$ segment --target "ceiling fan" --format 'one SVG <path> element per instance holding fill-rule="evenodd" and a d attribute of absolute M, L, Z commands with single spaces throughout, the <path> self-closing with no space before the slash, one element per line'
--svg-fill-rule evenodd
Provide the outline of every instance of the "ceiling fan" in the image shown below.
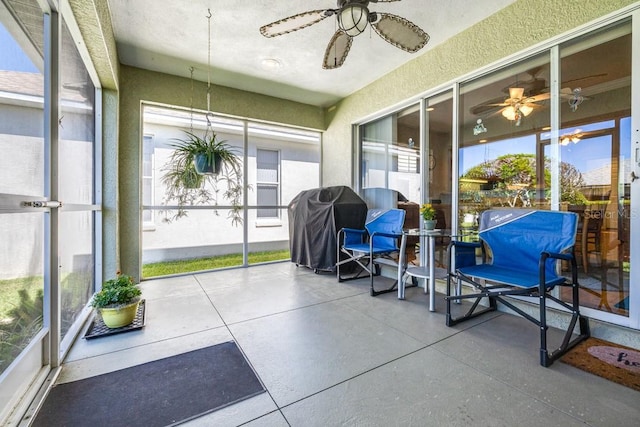
<path fill-rule="evenodd" d="M 412 54 L 425 46 L 429 39 L 429 35 L 416 25 L 404 18 L 388 13 L 381 13 L 369 11 L 368 7 L 369 3 L 379 3 L 392 2 L 401 0 L 337 0 L 337 8 L 308 11 L 282 19 L 260 27 L 261 34 L 266 37 L 273 37 L 285 34 L 305 28 L 315 24 L 330 16 L 336 16 L 338 28 L 328 44 L 322 65 L 324 69 L 334 69 L 342 66 L 350 50 L 354 37 L 362 33 L 369 24 L 382 39 L 395 46 Z"/>
<path fill-rule="evenodd" d="M 507 119 L 515 122 L 515 126 L 520 126 L 522 119 L 532 113 L 534 109 L 542 107 L 541 102 L 550 99 L 551 95 L 546 80 L 538 75 L 543 68 L 537 67 L 526 72 L 532 77 L 528 80 L 524 81 L 516 81 L 514 85 L 504 88 L 502 92 L 508 92 L 508 98 L 497 98 L 484 103 L 479 104 L 471 108 L 470 112 L 475 115 L 492 114 L 499 112 Z M 582 87 L 576 87 L 572 89 L 569 87 L 563 87 L 559 94 L 561 99 L 567 100 L 571 110 L 575 112 L 580 104 L 584 101 L 590 99 L 582 94 Z M 566 81 L 563 84 L 573 83 L 584 80 L 598 78 L 606 76 L 606 74 L 596 74 Z"/>
<path fill-rule="evenodd" d="M 477 115 L 481 115 L 485 113 L 490 113 L 492 114 L 499 113 L 508 120 L 515 122 L 515 126 L 520 126 L 522 118 L 527 116 L 532 113 L 534 109 L 541 107 L 538 103 L 550 98 L 550 93 L 548 92 L 533 96 L 529 96 L 525 94 L 525 88 L 521 87 L 508 87 L 509 97 L 500 102 L 495 102 L 496 100 L 481 104 L 471 108 L 471 113 Z M 499 98 L 498 101 L 503 98 Z"/>
<path fill-rule="evenodd" d="M 531 78 L 525 81 L 516 81 L 513 85 L 503 88 L 502 91 L 509 94 L 507 98 L 499 97 L 477 105 L 471 108 L 470 112 L 475 115 L 493 114 L 500 113 L 506 118 L 511 121 L 515 121 L 515 125 L 519 126 L 523 117 L 528 116 L 536 108 L 541 106 L 537 102 L 548 100 L 550 96 L 545 79 L 537 76 L 543 68 L 537 67 L 526 72 Z"/>
<path fill-rule="evenodd" d="M 524 88 L 518 87 L 509 88 L 509 97 L 504 102 L 496 105 L 503 107 L 498 111 L 507 119 L 515 122 L 515 126 L 520 126 L 522 118 L 527 116 L 532 113 L 535 108 L 541 107 L 541 105 L 536 103 L 550 98 L 550 92 L 540 94 L 535 96 L 525 96 Z"/>

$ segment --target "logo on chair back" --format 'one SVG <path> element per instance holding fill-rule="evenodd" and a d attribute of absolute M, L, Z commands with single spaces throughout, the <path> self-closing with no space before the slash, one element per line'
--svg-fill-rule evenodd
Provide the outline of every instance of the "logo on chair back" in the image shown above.
<path fill-rule="evenodd" d="M 524 216 L 534 213 L 534 210 L 520 209 L 501 209 L 499 210 L 489 210 L 482 213 L 480 225 L 480 230 L 487 230 L 513 221 Z"/>
<path fill-rule="evenodd" d="M 606 346 L 592 346 L 588 348 L 588 353 L 604 362 L 617 367 L 622 368 L 635 373 L 640 374 L 640 351 L 632 350 L 618 347 Z"/>

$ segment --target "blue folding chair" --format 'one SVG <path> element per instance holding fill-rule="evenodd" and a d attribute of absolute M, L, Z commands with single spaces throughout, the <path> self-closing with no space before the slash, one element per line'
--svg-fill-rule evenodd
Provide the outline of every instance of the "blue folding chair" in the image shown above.
<path fill-rule="evenodd" d="M 370 295 L 374 296 L 393 291 L 397 284 L 397 280 L 390 288 L 378 291 L 374 290 L 374 276 L 380 275 L 380 260 L 384 258 L 389 259 L 395 253 L 399 253 L 398 239 L 402 237 L 402 232 L 405 216 L 405 210 L 399 209 L 382 210 L 378 209 L 370 209 L 367 213 L 367 218 L 365 222 L 365 229 L 342 228 L 338 233 L 337 244 L 338 261 L 336 264 L 338 281 L 341 282 L 365 277 L 362 273 L 368 274 L 370 278 Z M 342 277 L 340 267 L 345 264 L 355 262 L 358 268 L 355 274 L 348 277 Z"/>
<path fill-rule="evenodd" d="M 588 320 L 579 312 L 579 289 L 576 258 L 573 253 L 577 228 L 577 214 L 568 212 L 516 209 L 484 211 L 481 217 L 478 243 L 451 241 L 449 249 L 449 269 L 446 300 L 447 309 L 446 322 L 450 326 L 496 309 L 499 302 L 538 326 L 540 330 L 540 364 L 546 367 L 590 335 Z M 571 319 L 560 347 L 551 353 L 547 348 L 547 323 L 546 319 L 547 299 L 571 313 Z M 539 304 L 539 315 L 537 319 L 504 297 L 509 296 L 535 297 Z M 452 311 L 452 302 L 474 300 L 470 308 L 462 316 L 454 317 Z M 571 302 L 565 302 L 551 292 L 560 285 L 572 288 Z M 570 266 L 571 279 L 560 275 L 561 260 Z M 476 248 L 482 248 L 482 262 L 477 265 L 475 257 L 468 254 L 471 249 L 475 252 Z M 464 296 L 461 291 L 461 283 L 470 284 L 476 291 Z M 463 261 L 459 262 L 460 257 L 456 257 L 454 263 L 451 254 L 457 252 L 467 254 Z M 488 306 L 480 306 L 481 298 L 488 298 Z M 455 294 L 451 293 L 452 281 L 457 284 Z M 574 329 L 579 322 L 579 334 L 574 338 Z"/>

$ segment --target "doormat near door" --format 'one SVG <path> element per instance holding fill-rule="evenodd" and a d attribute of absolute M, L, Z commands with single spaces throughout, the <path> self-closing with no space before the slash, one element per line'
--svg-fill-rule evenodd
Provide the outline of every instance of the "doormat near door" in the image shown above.
<path fill-rule="evenodd" d="M 34 427 L 55 426 L 98 426 L 102 425 L 125 426 L 165 426 L 184 422 L 264 392 L 264 388 L 235 342 L 231 341 L 216 345 L 82 380 L 57 385 L 52 388 L 34 422 Z"/>
<path fill-rule="evenodd" d="M 606 341 L 596 338 L 591 337 L 579 344 L 566 354 L 560 360 L 563 362 L 583 370 L 636 390 L 640 392 L 640 350 L 635 349 Z"/>

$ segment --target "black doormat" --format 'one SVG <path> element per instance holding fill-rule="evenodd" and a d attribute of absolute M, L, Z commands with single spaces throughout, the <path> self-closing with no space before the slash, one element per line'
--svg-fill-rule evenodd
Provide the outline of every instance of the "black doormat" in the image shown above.
<path fill-rule="evenodd" d="M 98 376 L 54 386 L 47 397 L 33 424 L 37 427 L 78 426 L 163 426 L 178 424 L 264 392 L 264 388 L 235 342 L 226 342 L 221 344 L 170 357 Z"/>

